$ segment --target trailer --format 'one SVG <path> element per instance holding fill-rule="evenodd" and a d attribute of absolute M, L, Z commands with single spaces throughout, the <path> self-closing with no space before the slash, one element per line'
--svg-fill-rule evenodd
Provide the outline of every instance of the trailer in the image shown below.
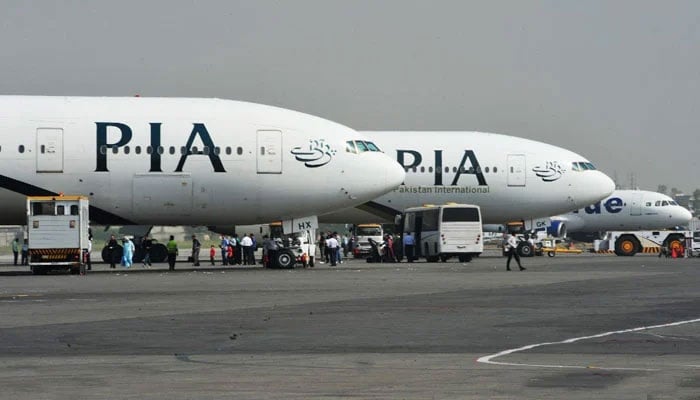
<path fill-rule="evenodd" d="M 28 263 L 33 274 L 45 274 L 52 270 L 67 270 L 75 274 L 79 273 L 84 274 L 87 260 L 89 235 L 89 206 L 87 196 L 62 196 L 33 196 L 27 197 L 26 207 L 27 217 Z"/>
<path fill-rule="evenodd" d="M 619 256 L 633 256 L 638 253 L 654 253 L 658 254 L 663 249 L 670 251 L 681 249 L 686 249 L 688 242 L 692 243 L 692 239 L 695 234 L 691 231 L 662 230 L 658 231 L 610 231 L 605 234 L 605 239 L 594 241 L 594 251 L 600 253 L 613 253 Z"/>

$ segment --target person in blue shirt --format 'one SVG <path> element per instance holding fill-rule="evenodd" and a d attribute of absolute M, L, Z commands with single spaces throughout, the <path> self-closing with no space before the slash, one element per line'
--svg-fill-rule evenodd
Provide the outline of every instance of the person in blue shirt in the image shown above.
<path fill-rule="evenodd" d="M 412 237 L 411 232 L 406 232 L 404 235 L 403 239 L 404 251 L 406 256 L 409 263 L 413 262 L 414 258 L 415 240 L 413 236 Z"/>

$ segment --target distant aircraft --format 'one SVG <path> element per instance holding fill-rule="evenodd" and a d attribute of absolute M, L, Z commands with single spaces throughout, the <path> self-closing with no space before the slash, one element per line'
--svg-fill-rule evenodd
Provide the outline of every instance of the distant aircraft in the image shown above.
<path fill-rule="evenodd" d="M 258 223 L 304 217 L 364 203 L 395 188 L 404 180 L 405 172 L 397 163 L 352 129 L 314 116 L 270 106 L 221 99 L 0 96 L 0 202 L 3 206 L 0 224 L 26 224 L 25 195 L 83 194 L 89 197 L 91 222 L 100 225 L 200 225 Z M 348 143 L 373 149 L 366 152 L 347 152 Z"/>
<path fill-rule="evenodd" d="M 553 217 L 550 220 L 564 225 L 565 232 L 572 233 L 593 233 L 617 230 L 653 230 L 669 228 L 688 224 L 692 217 L 690 211 L 679 205 L 669 196 L 656 192 L 637 190 L 617 190 L 607 198 L 579 210 L 566 214 Z"/>
<path fill-rule="evenodd" d="M 582 156 L 565 149 L 536 141 L 505 135 L 476 132 L 376 132 L 363 132 L 387 153 L 393 155 L 406 171 L 406 177 L 403 185 L 358 207 L 321 216 L 319 220 L 323 222 L 351 223 L 374 222 L 393 222 L 395 216 L 408 207 L 453 202 L 480 205 L 484 223 L 492 224 L 539 218 L 571 211 L 591 204 L 609 195 L 614 189 L 613 181 Z M 368 149 L 348 143 L 347 152 L 361 154 Z"/>

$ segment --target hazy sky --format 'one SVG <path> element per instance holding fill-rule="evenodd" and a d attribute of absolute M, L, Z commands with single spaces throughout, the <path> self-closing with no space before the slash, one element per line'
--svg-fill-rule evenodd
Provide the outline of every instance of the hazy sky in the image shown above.
<path fill-rule="evenodd" d="M 229 98 L 271 104 L 315 114 L 363 130 L 476 130 L 503 133 L 539 140 L 569 148 L 590 158 L 600 169 L 627 185 L 632 172 L 640 188 L 655 190 L 660 182 L 690 192 L 700 186 L 700 106 L 700 1 L 672 1 L 356 1 L 18 1 L 0 0 L 0 94 L 185 96 Z"/>

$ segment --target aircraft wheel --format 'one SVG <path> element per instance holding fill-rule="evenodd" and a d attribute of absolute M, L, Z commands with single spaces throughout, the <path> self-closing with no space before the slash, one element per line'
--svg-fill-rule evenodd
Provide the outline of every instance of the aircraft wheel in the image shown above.
<path fill-rule="evenodd" d="M 151 249 L 151 262 L 156 263 L 161 263 L 167 261 L 167 247 L 160 243 L 154 243 Z"/>
<path fill-rule="evenodd" d="M 123 249 L 121 245 L 117 245 L 116 249 L 113 250 L 112 257 L 113 259 L 115 264 L 120 264 L 123 253 Z M 109 255 L 109 250 L 106 246 L 102 250 L 101 255 L 103 262 L 110 264 Z"/>

